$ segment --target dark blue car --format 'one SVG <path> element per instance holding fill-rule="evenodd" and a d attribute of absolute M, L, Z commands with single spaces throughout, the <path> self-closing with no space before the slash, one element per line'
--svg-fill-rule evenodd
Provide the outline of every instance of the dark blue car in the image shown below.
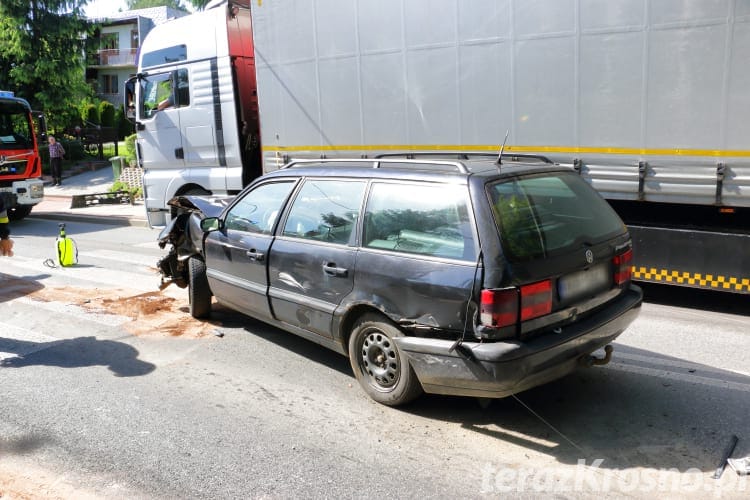
<path fill-rule="evenodd" d="M 187 197 L 173 200 L 174 205 L 193 212 L 177 217 L 163 234 L 162 245 L 172 244 L 171 252 L 159 265 L 167 279 L 189 289 L 190 311 L 195 318 L 208 317 L 213 301 L 348 355 L 356 378 L 372 398 L 389 406 L 407 403 L 422 392 L 483 397 L 504 397 L 563 376 L 579 366 L 608 362 L 611 351 L 609 345 L 638 315 L 643 294 L 631 282 L 631 240 L 626 227 L 602 197 L 573 171 L 536 157 L 503 158 L 502 164 L 481 155 L 461 155 L 459 160 L 432 157 L 297 161 L 257 179 L 235 198 Z M 607 345 L 606 358 L 597 360 L 590 354 Z"/>

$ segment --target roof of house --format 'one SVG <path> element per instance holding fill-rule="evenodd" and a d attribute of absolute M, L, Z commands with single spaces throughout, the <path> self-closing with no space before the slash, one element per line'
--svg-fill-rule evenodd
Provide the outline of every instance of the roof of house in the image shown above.
<path fill-rule="evenodd" d="M 185 16 L 190 14 L 189 12 L 164 6 L 131 10 L 118 12 L 108 15 L 98 20 L 102 22 L 111 21 L 124 21 L 141 17 L 150 19 L 156 25 L 161 24 L 172 19 Z"/>

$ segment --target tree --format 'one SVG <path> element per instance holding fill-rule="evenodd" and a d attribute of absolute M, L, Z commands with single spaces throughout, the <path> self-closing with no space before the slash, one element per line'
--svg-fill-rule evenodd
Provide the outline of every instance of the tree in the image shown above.
<path fill-rule="evenodd" d="M 182 0 L 127 0 L 126 4 L 129 10 L 152 7 L 165 6 L 181 10 L 186 10 L 182 4 Z M 210 0 L 185 0 L 197 10 L 203 10 Z"/>
<path fill-rule="evenodd" d="M 202 11 L 200 10 L 204 10 L 205 6 L 209 3 L 210 0 L 188 0 L 191 5 L 197 10 Z"/>
<path fill-rule="evenodd" d="M 182 0 L 127 0 L 126 3 L 128 10 L 132 10 L 145 8 L 158 7 L 164 6 L 179 10 L 185 10 L 182 4 Z"/>
<path fill-rule="evenodd" d="M 59 129 L 72 122 L 78 114 L 76 107 L 80 100 L 92 93 L 84 78 L 83 37 L 91 28 L 91 24 L 83 17 L 82 8 L 89 0 L 1 0 L 0 5 L 0 88 L 12 90 L 20 97 L 27 99 L 34 108 L 45 112 L 48 124 L 52 130 Z"/>

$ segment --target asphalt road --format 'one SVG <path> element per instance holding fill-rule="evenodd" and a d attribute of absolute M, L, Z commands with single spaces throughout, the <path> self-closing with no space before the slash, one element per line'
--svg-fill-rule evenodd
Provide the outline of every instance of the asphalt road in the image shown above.
<path fill-rule="evenodd" d="M 488 405 L 471 398 L 424 396 L 401 410 L 372 403 L 359 388 L 346 359 L 319 346 L 219 307 L 209 323 L 198 324 L 188 317 L 186 292 L 169 288 L 159 295 L 154 264 L 162 252 L 155 244 L 156 230 L 70 222 L 67 229 L 79 246 L 79 265 L 69 268 L 49 268 L 43 262 L 54 255 L 54 221 L 26 220 L 14 228 L 17 256 L 0 263 L 0 493 L 37 498 L 479 498 L 490 497 L 555 498 L 705 498 L 746 498 L 750 485 L 728 469 L 719 481 L 710 478 L 732 434 L 740 438 L 734 456 L 750 455 L 750 377 L 746 354 L 750 339 L 747 298 L 649 286 L 640 319 L 616 342 L 613 362 Z M 126 306 L 137 301 L 155 304 L 150 314 L 132 315 Z"/>

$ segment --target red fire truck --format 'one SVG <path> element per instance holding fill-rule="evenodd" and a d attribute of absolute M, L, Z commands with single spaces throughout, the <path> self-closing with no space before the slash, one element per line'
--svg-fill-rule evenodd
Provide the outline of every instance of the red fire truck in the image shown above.
<path fill-rule="evenodd" d="M 27 101 L 14 96 L 13 92 L 0 90 L 0 195 L 5 198 L 10 220 L 20 220 L 29 214 L 34 206 L 42 201 L 44 192 L 42 177 L 42 163 L 39 154 L 32 109 Z"/>

